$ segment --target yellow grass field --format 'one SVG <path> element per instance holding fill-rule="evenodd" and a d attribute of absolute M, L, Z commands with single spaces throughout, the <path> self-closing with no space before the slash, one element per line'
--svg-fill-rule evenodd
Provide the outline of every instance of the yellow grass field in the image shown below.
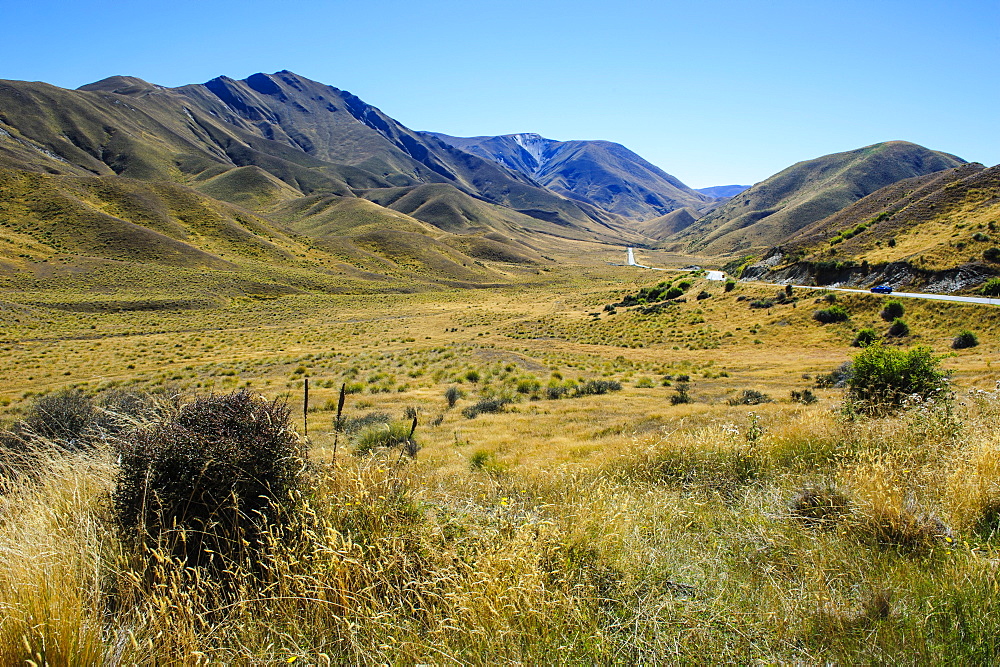
<path fill-rule="evenodd" d="M 10 427 L 41 398 L 71 387 L 97 399 L 115 389 L 149 393 L 165 404 L 245 388 L 288 403 L 294 428 L 308 446 L 313 470 L 297 530 L 271 532 L 266 577 L 232 566 L 238 585 L 220 593 L 209 579 L 162 553 L 136 553 L 116 529 L 109 501 L 117 475 L 113 441 L 86 452 L 65 454 L 41 446 L 32 476 L 7 472 L 0 501 L 0 662 L 45 664 L 172 662 L 195 664 L 571 663 L 870 662 L 986 664 L 1000 659 L 1000 374 L 992 365 L 1000 349 L 1000 310 L 983 306 L 903 301 L 910 334 L 890 346 L 929 345 L 950 377 L 951 401 L 922 402 L 890 416 L 849 418 L 842 409 L 845 390 L 816 383 L 860 352 L 850 344 L 861 327 L 889 328 L 879 315 L 885 296 L 798 290 L 782 299 L 777 287 L 739 283 L 731 292 L 695 271 L 652 272 L 606 264 L 622 258 L 612 252 L 515 278 L 508 287 L 370 294 L 233 296 L 195 305 L 126 285 L 111 294 L 27 286 L 0 295 L 0 420 Z M 394 449 L 357 456 L 355 438 L 334 428 L 341 387 L 346 387 L 345 420 L 380 412 L 400 423 L 417 417 L 415 458 Z M 683 300 L 644 314 L 645 304 L 604 309 L 645 286 L 688 279 Z M 836 302 L 850 314 L 846 323 L 819 324 L 812 314 Z M 620 384 L 620 391 L 574 396 L 574 389 L 595 381 Z M 976 332 L 978 346 L 953 351 L 951 341 L 962 328 Z M 499 412 L 470 417 L 468 409 L 487 399 L 504 399 Z M 745 389 L 761 393 L 769 402 L 740 404 Z M 127 310 L 140 299 L 162 300 L 147 310 Z M 812 393 L 816 402 L 793 401 L 792 392 Z M 157 572 L 152 586 L 141 581 L 150 566 Z"/>

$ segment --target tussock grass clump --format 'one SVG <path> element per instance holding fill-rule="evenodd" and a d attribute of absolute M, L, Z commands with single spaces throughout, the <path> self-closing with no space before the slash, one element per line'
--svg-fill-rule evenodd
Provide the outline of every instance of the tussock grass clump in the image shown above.
<path fill-rule="evenodd" d="M 420 447 L 413 437 L 416 426 L 416 416 L 408 421 L 393 421 L 386 423 L 375 423 L 367 425 L 356 432 L 351 439 L 354 446 L 354 454 L 361 456 L 381 450 L 400 447 L 411 456 L 415 455 Z"/>
<path fill-rule="evenodd" d="M 828 483 L 807 482 L 792 498 L 789 503 L 789 511 L 793 517 L 800 520 L 807 525 L 827 528 L 831 527 L 850 512 L 852 503 L 848 495 L 836 485 Z"/>
<path fill-rule="evenodd" d="M 511 398 L 503 396 L 496 396 L 498 397 L 483 398 L 471 406 L 464 408 L 462 412 L 463 416 L 469 419 L 475 419 L 479 414 L 490 413 L 498 413 L 503 412 L 506 406 L 514 402 Z"/>
<path fill-rule="evenodd" d="M 994 445 L 986 444 L 966 454 L 949 477 L 947 486 L 952 515 L 960 528 L 977 534 L 984 539 L 992 539 L 1000 533 L 1000 449 Z"/>
<path fill-rule="evenodd" d="M 121 463 L 113 499 L 116 521 L 125 534 L 152 548 L 163 548 L 186 564 L 225 568 L 231 562 L 254 558 L 263 548 L 267 525 L 285 523 L 304 485 L 304 458 L 299 438 L 289 425 L 289 408 L 280 401 L 268 402 L 244 389 L 230 394 L 204 397 L 182 406 L 170 419 L 136 431 L 121 447 Z"/>
<path fill-rule="evenodd" d="M 734 406 L 741 405 L 758 405 L 766 403 L 772 403 L 774 399 L 764 393 L 754 389 L 745 389 L 735 397 L 728 399 L 727 403 Z"/>
<path fill-rule="evenodd" d="M 920 503 L 901 475 L 911 474 L 909 469 L 895 469 L 892 459 L 878 458 L 860 464 L 849 471 L 847 478 L 857 503 L 852 522 L 852 533 L 864 541 L 870 541 L 878 546 L 898 548 L 911 553 L 927 553 L 937 545 L 953 544 L 953 532 L 945 523 L 938 513 Z"/>
<path fill-rule="evenodd" d="M 392 418 L 390 414 L 382 411 L 373 411 L 359 417 L 347 418 L 342 420 L 342 425 L 341 430 L 345 433 L 352 435 L 370 427 L 392 423 Z"/>

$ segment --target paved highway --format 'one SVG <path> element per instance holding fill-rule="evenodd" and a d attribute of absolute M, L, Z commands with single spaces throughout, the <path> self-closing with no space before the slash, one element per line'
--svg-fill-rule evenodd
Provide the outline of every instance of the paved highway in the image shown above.
<path fill-rule="evenodd" d="M 1000 298 L 976 297 L 953 295 L 921 293 L 910 293 L 893 291 L 889 296 L 894 297 L 915 298 L 990 305 L 1000 305 Z M 867 290 L 844 288 L 836 288 L 820 286 L 809 286 L 793 285 L 794 288 L 821 290 L 828 290 L 859 293 L 871 293 Z"/>
<path fill-rule="evenodd" d="M 914 298 L 986 305 L 1000 305 L 1000 298 L 978 297 L 941 294 L 894 292 L 888 296 L 907 298 Z M 820 290 L 827 290 L 858 293 L 870 293 L 870 290 L 816 286 L 793 285 L 793 288 Z M 656 270 L 665 270 L 638 264 L 634 257 L 633 250 L 630 246 L 627 250 L 627 265 Z M 720 281 L 727 279 L 723 271 L 709 270 L 706 274 L 707 280 Z M 778 284 L 761 282 L 757 284 L 785 287 Z"/>

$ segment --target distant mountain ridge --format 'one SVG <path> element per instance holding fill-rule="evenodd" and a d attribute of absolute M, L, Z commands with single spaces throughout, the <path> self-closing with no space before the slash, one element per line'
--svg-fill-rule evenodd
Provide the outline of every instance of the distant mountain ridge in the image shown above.
<path fill-rule="evenodd" d="M 711 254 L 759 253 L 887 184 L 965 164 L 960 158 L 903 142 L 889 142 L 801 162 L 730 198 L 718 198 L 744 186 L 718 186 L 699 193 L 621 145 L 605 141 L 554 141 L 532 133 L 464 138 L 413 131 L 346 91 L 284 71 L 237 80 L 225 76 L 172 89 L 127 76 L 114 76 L 71 91 L 39 82 L 0 81 L 0 241 L 0 278 L 36 269 L 49 258 L 68 254 L 82 264 L 125 262 L 149 276 L 152 270 L 251 272 L 257 290 L 335 289 L 338 280 L 398 282 L 408 290 L 417 284 L 491 285 L 552 260 L 552 255 L 579 244 L 646 245 Z"/>
<path fill-rule="evenodd" d="M 533 133 L 522 133 L 496 136 L 458 137 L 435 132 L 425 133 L 469 153 L 494 161 L 531 178 L 541 185 L 561 195 L 597 206 L 606 211 L 639 221 L 655 218 L 684 207 L 701 208 L 713 202 L 714 197 L 696 191 L 620 144 L 607 141 L 555 141 Z"/>
<path fill-rule="evenodd" d="M 715 186 L 704 188 L 698 188 L 697 191 L 710 197 L 719 198 L 730 198 L 748 189 L 753 186 L 747 185 L 724 185 L 722 186 Z"/>

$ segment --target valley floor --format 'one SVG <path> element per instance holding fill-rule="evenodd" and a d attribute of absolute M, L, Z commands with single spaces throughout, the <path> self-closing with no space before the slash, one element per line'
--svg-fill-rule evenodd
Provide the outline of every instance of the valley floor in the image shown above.
<path fill-rule="evenodd" d="M 995 662 L 1000 654 L 1000 396 L 993 362 L 1000 347 L 1000 310 L 980 305 L 906 302 L 910 333 L 896 344 L 931 346 L 952 378 L 954 401 L 917 404 L 892 417 L 848 419 L 841 410 L 844 390 L 817 383 L 859 351 L 850 345 L 859 327 L 887 328 L 878 313 L 887 299 L 871 294 L 827 294 L 738 285 L 732 292 L 694 272 L 682 302 L 612 307 L 655 281 L 683 277 L 594 264 L 557 269 L 533 282 L 506 288 L 392 294 L 241 297 L 199 307 L 161 302 L 140 311 L 107 306 L 135 295 L 0 294 L 0 415 L 8 424 L 25 415 L 38 398 L 70 386 L 96 396 L 123 389 L 170 397 L 248 389 L 289 403 L 297 431 L 307 438 L 316 472 L 308 500 L 308 540 L 271 546 L 266 580 L 247 579 L 222 608 L 208 583 L 178 575 L 159 588 L 142 587 L 136 559 L 115 531 L 106 500 L 115 486 L 115 458 L 109 451 L 46 456 L 33 480 L 6 476 L 0 523 L 0 660 L 138 662 L 463 663 L 671 662 Z M 347 420 L 381 412 L 399 423 L 416 414 L 418 451 L 412 461 L 398 451 L 356 456 L 357 441 L 333 428 L 342 386 Z M 847 322 L 820 325 L 812 313 L 835 302 L 850 313 Z M 974 329 L 981 344 L 952 352 L 950 341 L 961 329 Z M 746 389 L 761 395 L 748 406 Z"/>

